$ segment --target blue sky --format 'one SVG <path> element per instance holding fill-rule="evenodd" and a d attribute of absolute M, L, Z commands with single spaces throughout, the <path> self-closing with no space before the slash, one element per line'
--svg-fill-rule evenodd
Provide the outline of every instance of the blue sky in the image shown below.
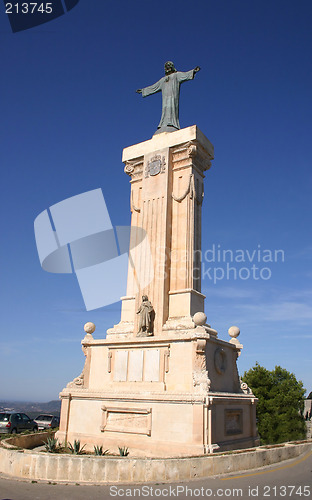
<path fill-rule="evenodd" d="M 206 272 L 202 288 L 206 296 L 206 313 L 210 324 L 218 330 L 220 339 L 229 339 L 227 331 L 231 325 L 239 325 L 244 349 L 238 363 L 240 374 L 258 362 L 269 369 L 280 364 L 301 379 L 307 391 L 311 392 L 312 308 L 311 169 L 312 2 L 221 0 L 168 1 L 80 0 L 79 4 L 67 14 L 49 23 L 26 31 L 13 34 L 4 11 L 0 11 L 1 80 L 0 84 L 1 140 L 0 161 L 2 177 L 1 208 L 2 243 L 1 248 L 1 308 L 2 330 L 0 342 L 1 370 L 4 375 L 0 398 L 45 401 L 57 398 L 62 387 L 81 372 L 84 360 L 80 345 L 84 322 L 93 321 L 97 327 L 94 337 L 104 338 L 106 330 L 120 320 L 120 303 L 87 313 L 75 275 L 50 274 L 41 270 L 35 243 L 33 224 L 38 214 L 53 204 L 92 189 L 102 188 L 113 225 L 126 225 L 130 223 L 129 202 L 130 186 L 121 161 L 122 148 L 151 138 L 160 119 L 161 95 L 143 99 L 134 91 L 158 80 L 163 74 L 163 63 L 172 59 L 178 69 L 184 71 L 200 65 L 202 69 L 193 82 L 186 82 L 181 89 L 180 114 L 181 128 L 196 124 L 215 146 L 215 160 L 205 179 L 205 199 L 203 207 L 203 251 L 215 248 L 254 252 L 259 249 L 283 250 L 285 259 L 258 265 L 270 269 L 270 279 L 223 279 L 214 283 Z M 236 269 L 251 267 L 252 263 L 235 263 Z M 225 268 L 226 262 L 206 265 Z"/>

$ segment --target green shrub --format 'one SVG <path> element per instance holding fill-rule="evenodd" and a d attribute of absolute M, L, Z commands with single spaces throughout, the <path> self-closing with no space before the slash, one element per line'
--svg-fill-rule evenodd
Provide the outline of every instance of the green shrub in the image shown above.
<path fill-rule="evenodd" d="M 103 456 L 108 454 L 109 450 L 110 449 L 107 449 L 103 451 L 103 446 L 94 446 L 94 454 L 97 456 Z"/>
<path fill-rule="evenodd" d="M 48 437 L 46 442 L 44 442 L 44 444 L 45 448 L 48 453 L 55 453 L 58 447 L 58 440 L 55 438 L 50 438 Z"/>
<path fill-rule="evenodd" d="M 270 371 L 256 363 L 255 367 L 244 373 L 243 380 L 252 390 L 254 394 L 258 399 L 257 409 L 258 431 L 263 445 L 280 443 L 290 441 L 305 439 L 306 432 L 304 419 L 302 415 L 303 407 L 304 403 L 303 399 L 305 390 L 301 381 L 297 381 L 295 375 L 277 365 L 274 370 Z"/>
<path fill-rule="evenodd" d="M 80 440 L 74 440 L 74 444 L 68 443 L 68 449 L 72 454 L 79 455 L 83 453 L 83 450 L 86 445 L 85 445 L 81 448 Z"/>
<path fill-rule="evenodd" d="M 129 455 L 129 451 L 127 447 L 123 446 L 125 447 L 118 447 L 120 456 L 124 456 L 125 457 Z"/>

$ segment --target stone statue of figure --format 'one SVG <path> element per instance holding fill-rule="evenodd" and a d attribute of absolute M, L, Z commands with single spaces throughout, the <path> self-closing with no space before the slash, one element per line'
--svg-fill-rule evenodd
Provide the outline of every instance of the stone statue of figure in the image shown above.
<path fill-rule="evenodd" d="M 153 336 L 153 326 L 154 322 L 155 314 L 153 307 L 147 296 L 143 294 L 142 298 L 142 302 L 137 312 L 140 315 L 139 320 L 139 325 L 138 336 Z"/>
<path fill-rule="evenodd" d="M 171 132 L 180 129 L 179 116 L 179 102 L 180 84 L 186 81 L 193 79 L 196 73 L 200 70 L 200 66 L 196 66 L 195 69 L 185 72 L 176 71 L 173 62 L 167 61 L 165 64 L 165 76 L 160 79 L 159 81 L 152 85 L 135 91 L 145 97 L 158 92 L 162 91 L 162 114 L 158 129 L 155 133 L 156 134 L 163 132 Z"/>

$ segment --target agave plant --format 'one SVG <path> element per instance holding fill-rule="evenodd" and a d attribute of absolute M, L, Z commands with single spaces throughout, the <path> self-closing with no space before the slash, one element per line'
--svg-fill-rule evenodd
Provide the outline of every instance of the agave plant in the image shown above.
<path fill-rule="evenodd" d="M 103 451 L 103 446 L 96 446 L 98 445 L 94 446 L 94 454 L 97 456 L 102 456 L 106 455 L 109 451 L 109 449 L 107 449 Z"/>
<path fill-rule="evenodd" d="M 44 444 L 46 451 L 50 453 L 54 453 L 57 449 L 58 445 L 58 441 L 57 439 L 52 437 L 48 437 L 46 442 L 44 442 Z"/>
<path fill-rule="evenodd" d="M 129 455 L 129 451 L 127 447 L 123 446 L 125 447 L 118 447 L 120 456 L 124 456 L 125 457 Z"/>
<path fill-rule="evenodd" d="M 82 447 L 81 448 L 80 440 L 74 440 L 74 444 L 68 443 L 68 448 L 71 454 L 79 455 L 83 453 L 83 450 L 86 445 L 85 445 Z"/>

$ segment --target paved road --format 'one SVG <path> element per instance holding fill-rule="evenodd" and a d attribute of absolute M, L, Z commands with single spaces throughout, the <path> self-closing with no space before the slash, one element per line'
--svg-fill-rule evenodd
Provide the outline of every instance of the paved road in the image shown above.
<path fill-rule="evenodd" d="M 151 499 L 168 497 L 181 499 L 198 498 L 224 498 L 235 499 L 239 498 L 246 499 L 258 498 L 262 500 L 275 498 L 312 499 L 312 446 L 309 452 L 296 459 L 265 468 L 234 475 L 229 475 L 185 482 L 166 484 L 131 485 L 105 486 L 64 485 L 40 483 L 33 483 L 6 479 L 0 476 L 0 500 L 8 499 L 13 500 L 102 500 L 116 498 L 138 498 Z"/>

